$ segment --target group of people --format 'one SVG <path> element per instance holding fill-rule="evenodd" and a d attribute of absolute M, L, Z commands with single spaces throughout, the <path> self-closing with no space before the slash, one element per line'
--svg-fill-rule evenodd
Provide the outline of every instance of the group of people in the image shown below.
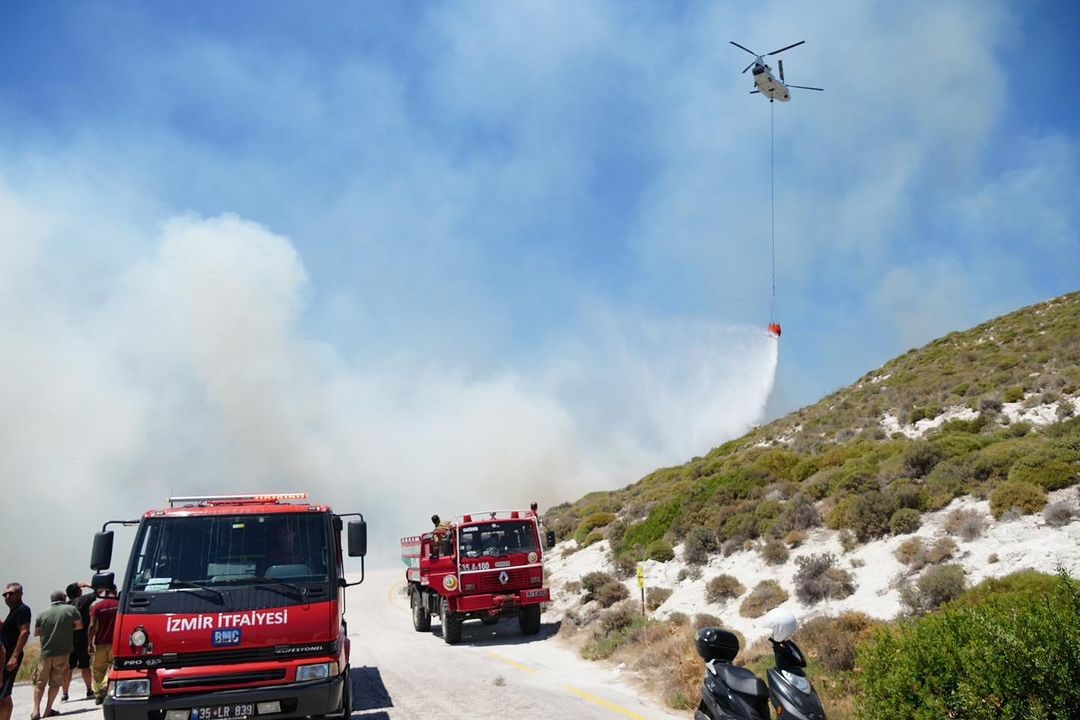
<path fill-rule="evenodd" d="M 33 634 L 40 641 L 40 658 L 33 674 L 34 702 L 31 720 L 61 714 L 53 706 L 59 694 L 64 701 L 69 699 L 70 684 L 75 670 L 79 669 L 86 691 L 86 699 L 93 698 L 99 704 L 104 701 L 108 670 L 112 662 L 112 638 L 118 602 L 116 588 L 113 584 L 96 588 L 84 583 L 72 583 L 63 591 L 56 590 L 50 595 L 51 606 L 39 613 L 33 623 Z M 12 697 L 13 686 L 23 660 L 24 650 L 31 633 L 32 610 L 23 602 L 23 587 L 18 583 L 8 583 L 2 595 L 9 612 L 0 627 L 0 720 L 10 720 L 13 708 Z M 43 696 L 46 700 L 44 714 L 40 710 Z"/>

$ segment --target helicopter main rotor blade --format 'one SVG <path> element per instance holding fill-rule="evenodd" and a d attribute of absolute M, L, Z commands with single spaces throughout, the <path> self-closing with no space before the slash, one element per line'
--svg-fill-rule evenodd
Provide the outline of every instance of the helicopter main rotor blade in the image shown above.
<path fill-rule="evenodd" d="M 775 55 L 782 52 L 805 43 L 805 40 L 793 44 L 772 52 L 766 54 L 768 55 Z"/>
<path fill-rule="evenodd" d="M 745 47 L 733 41 L 730 41 L 731 44 L 757 57 L 757 54 Z"/>
<path fill-rule="evenodd" d="M 756 60 L 747 65 L 742 72 L 743 74 L 753 66 L 757 61 L 758 60 Z"/>
<path fill-rule="evenodd" d="M 760 92 L 759 90 L 752 90 L 754 91 L 749 91 L 749 94 L 756 94 Z"/>
<path fill-rule="evenodd" d="M 806 89 L 810 90 L 823 91 L 823 88 L 795 85 L 791 84 L 787 84 L 787 87 L 792 88 Z"/>

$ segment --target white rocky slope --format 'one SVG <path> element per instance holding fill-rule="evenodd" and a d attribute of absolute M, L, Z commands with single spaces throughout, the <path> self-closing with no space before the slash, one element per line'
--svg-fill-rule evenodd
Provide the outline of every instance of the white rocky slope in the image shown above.
<path fill-rule="evenodd" d="M 1050 526 L 1040 514 L 995 522 L 989 513 L 989 503 L 970 496 L 956 499 L 944 509 L 923 515 L 923 524 L 916 533 L 889 537 L 862 545 L 844 554 L 836 531 L 820 528 L 809 532 L 806 542 L 791 551 L 790 559 L 780 567 L 765 564 L 756 550 L 740 551 L 729 556 L 713 555 L 696 580 L 691 575 L 679 581 L 680 572 L 692 570 L 681 560 L 681 546 L 676 546 L 676 559 L 667 562 L 647 561 L 643 563 L 646 587 L 670 588 L 673 593 L 652 615 L 663 618 L 673 612 L 713 614 L 721 618 L 725 626 L 739 630 L 749 644 L 767 634 L 758 621 L 740 616 L 738 608 L 744 596 L 718 604 L 705 602 L 706 581 L 720 574 L 734 575 L 749 591 L 760 581 L 768 579 L 777 581 L 792 597 L 784 604 L 802 618 L 856 610 L 881 619 L 892 619 L 901 612 L 898 586 L 905 577 L 913 577 L 893 555 L 901 543 L 915 535 L 931 541 L 944 534 L 944 519 L 957 508 L 977 511 L 987 525 L 981 536 L 967 543 L 956 536 L 957 552 L 948 562 L 962 564 L 970 584 L 1027 568 L 1052 574 L 1059 566 L 1080 577 L 1080 488 L 1074 487 L 1049 493 L 1049 503 L 1064 502 L 1076 512 L 1071 523 L 1058 527 Z M 565 585 L 594 570 L 613 571 L 606 540 L 578 550 L 574 539 L 559 544 L 545 558 L 553 599 L 549 612 L 556 616 L 581 603 L 581 592 L 568 592 Z M 809 607 L 796 600 L 793 581 L 798 557 L 827 552 L 836 555 L 838 566 L 855 574 L 856 592 L 845 600 L 825 601 Z M 640 597 L 635 578 L 624 581 L 634 599 Z"/>

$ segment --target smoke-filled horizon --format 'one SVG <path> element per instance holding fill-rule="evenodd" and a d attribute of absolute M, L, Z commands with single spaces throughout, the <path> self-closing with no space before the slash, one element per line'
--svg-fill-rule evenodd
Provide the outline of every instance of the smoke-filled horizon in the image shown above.
<path fill-rule="evenodd" d="M 589 491 L 622 486 L 665 464 L 680 463 L 744 432 L 761 417 L 776 374 L 777 344 L 764 330 L 674 319 L 633 317 L 595 307 L 541 356 L 478 369 L 429 358 L 403 347 L 354 359 L 304 331 L 302 321 L 313 294 L 300 256 L 291 241 L 235 216 L 172 218 L 148 246 L 152 253 L 119 263 L 105 263 L 93 253 L 69 256 L 60 270 L 63 282 L 41 283 L 40 254 L 67 231 L 43 231 L 5 271 L 0 337 L 6 349 L 0 381 L 3 434 L 0 473 L 6 479 L 2 516 L 13 550 L 5 556 L 2 582 L 23 582 L 30 605 L 42 608 L 50 591 L 87 576 L 91 538 L 105 520 L 136 518 L 174 495 L 301 491 L 341 512 L 363 512 L 370 526 L 370 564 L 396 563 L 398 536 L 426 529 L 429 515 L 572 501 Z M 120 533 L 111 567 L 121 578 L 132 534 Z M 8 222 L 12 236 L 31 227 Z"/>

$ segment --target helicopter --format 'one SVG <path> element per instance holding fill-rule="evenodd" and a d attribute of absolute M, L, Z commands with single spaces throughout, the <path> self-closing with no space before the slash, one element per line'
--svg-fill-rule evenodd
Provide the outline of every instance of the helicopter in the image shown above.
<path fill-rule="evenodd" d="M 757 89 L 750 91 L 751 94 L 760 93 L 768 97 L 770 101 L 779 100 L 783 102 L 789 101 L 790 95 L 788 88 L 794 88 L 823 91 L 823 88 L 785 84 L 782 59 L 778 61 L 779 71 L 779 80 L 772 72 L 771 67 L 764 62 L 764 57 L 775 55 L 804 43 L 806 41 L 801 41 L 764 55 L 760 55 L 733 41 L 729 41 L 735 46 L 753 55 L 755 59 L 742 72 L 744 73 L 752 68 L 754 80 Z"/>

